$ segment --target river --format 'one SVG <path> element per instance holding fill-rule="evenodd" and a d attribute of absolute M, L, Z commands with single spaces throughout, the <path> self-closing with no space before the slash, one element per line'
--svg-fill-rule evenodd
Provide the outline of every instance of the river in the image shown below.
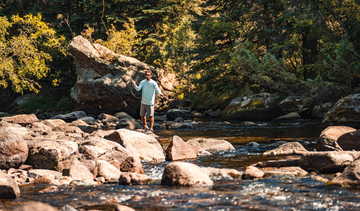
<path fill-rule="evenodd" d="M 182 187 L 167 187 L 160 184 L 164 168 L 168 162 L 153 164 L 143 164 L 145 173 L 156 181 L 150 185 L 127 186 L 114 184 L 107 184 L 96 186 L 61 186 L 50 192 L 40 191 L 49 187 L 45 185 L 36 186 L 30 185 L 20 185 L 21 197 L 13 200 L 1 200 L 0 210 L 10 210 L 14 207 L 30 201 L 38 201 L 51 204 L 53 206 L 60 208 L 65 205 L 70 205 L 78 209 L 114 210 L 115 205 L 120 204 L 128 206 L 138 210 L 226 210 L 325 210 L 333 211 L 338 210 L 360 210 L 360 190 L 330 186 L 324 186 L 324 182 L 317 180 L 314 175 L 297 178 L 289 176 L 279 176 L 258 180 L 222 180 L 216 181 L 213 187 L 194 188 Z M 173 135 L 177 135 L 186 140 L 197 137 L 223 139 L 232 143 L 237 151 L 215 154 L 210 157 L 202 157 L 196 160 L 188 161 L 201 166 L 223 168 L 233 168 L 243 172 L 248 165 L 274 158 L 263 157 L 261 153 L 275 148 L 285 142 L 298 141 L 308 150 L 316 149 L 316 139 L 324 128 L 319 120 L 306 120 L 295 122 L 230 122 L 230 124 L 214 119 L 198 119 L 199 123 L 194 129 L 168 130 L 154 131 L 159 137 L 159 142 L 163 145 L 167 145 Z M 329 179 L 334 175 L 328 174 L 323 174 L 319 176 Z"/>

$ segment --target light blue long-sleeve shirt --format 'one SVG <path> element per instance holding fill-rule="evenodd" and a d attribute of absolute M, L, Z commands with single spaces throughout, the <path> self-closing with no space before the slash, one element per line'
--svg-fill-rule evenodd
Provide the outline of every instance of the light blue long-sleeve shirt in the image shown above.
<path fill-rule="evenodd" d="M 158 94 L 162 94 L 161 90 L 159 89 L 158 85 L 155 81 L 151 79 L 148 81 L 145 79 L 140 82 L 139 86 L 138 86 L 135 84 L 133 84 L 136 90 L 138 91 L 142 90 L 142 99 L 141 103 L 145 105 L 154 105 L 155 99 L 155 89 Z"/>

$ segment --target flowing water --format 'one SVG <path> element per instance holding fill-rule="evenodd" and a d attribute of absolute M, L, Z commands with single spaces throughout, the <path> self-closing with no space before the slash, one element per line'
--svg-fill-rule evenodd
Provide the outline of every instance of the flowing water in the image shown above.
<path fill-rule="evenodd" d="M 0 200 L 0 210 L 10 210 L 14 207 L 32 201 L 38 201 L 47 203 L 59 208 L 65 205 L 70 205 L 78 209 L 114 210 L 116 205 L 120 204 L 129 206 L 137 210 L 264 210 L 360 210 L 360 190 L 330 186 L 324 186 L 324 181 L 318 181 L 315 176 L 308 176 L 301 178 L 286 176 L 276 176 L 255 181 L 251 180 L 218 180 L 213 187 L 194 188 L 182 187 L 167 187 L 160 184 L 161 177 L 165 166 L 168 162 L 153 164 L 142 164 L 146 174 L 154 179 L 155 183 L 149 185 L 127 186 L 112 184 L 107 184 L 96 186 L 61 186 L 49 192 L 41 191 L 50 186 L 43 185 L 39 186 L 27 185 L 21 185 L 21 197 L 14 200 Z M 159 141 L 164 147 L 169 143 L 173 135 L 177 135 L 186 140 L 197 137 L 223 139 L 232 143 L 237 151 L 215 154 L 209 157 L 203 157 L 196 160 L 188 161 L 201 166 L 223 168 L 233 168 L 243 172 L 245 167 L 260 161 L 265 161 L 272 158 L 263 157 L 261 153 L 275 148 L 285 142 L 297 141 L 310 151 L 316 148 L 316 139 L 324 128 L 319 121 L 308 120 L 297 122 L 269 123 L 263 122 L 232 122 L 228 124 L 224 122 L 208 121 L 204 119 L 192 130 L 167 130 L 155 131 L 159 137 Z M 329 179 L 334 175 L 318 175 Z M 259 144 L 248 144 L 253 141 Z"/>

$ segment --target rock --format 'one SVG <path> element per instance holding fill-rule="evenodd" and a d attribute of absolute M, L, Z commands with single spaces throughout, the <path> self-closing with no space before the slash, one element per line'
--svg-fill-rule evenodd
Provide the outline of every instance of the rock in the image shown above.
<path fill-rule="evenodd" d="M 69 176 L 73 181 L 76 180 L 86 183 L 94 184 L 94 175 L 90 172 L 88 168 L 83 165 L 76 163 L 69 168 L 68 173 L 63 176 Z"/>
<path fill-rule="evenodd" d="M 28 154 L 28 148 L 26 143 L 22 137 L 21 136 L 17 136 L 16 133 L 13 133 L 10 128 L 4 127 L 0 127 L 0 169 L 19 168 L 26 161 Z"/>
<path fill-rule="evenodd" d="M 66 206 L 61 207 L 60 211 L 76 211 L 78 210 L 73 207 L 69 205 L 64 205 Z"/>
<path fill-rule="evenodd" d="M 341 152 L 335 151 L 327 151 L 325 152 L 308 152 L 302 154 L 299 162 L 299 166 L 305 170 L 309 172 L 314 171 L 317 173 L 334 173 L 343 171 L 346 167 L 350 165 L 352 162 L 360 157 L 360 152 L 345 151 Z"/>
<path fill-rule="evenodd" d="M 72 40 L 68 46 L 68 50 L 72 55 L 74 59 L 77 73 L 77 81 L 71 91 L 71 97 L 75 102 L 78 107 L 89 113 L 98 114 L 105 112 L 114 113 L 121 111 L 125 112 L 130 115 L 137 118 L 139 117 L 140 100 L 136 99 L 141 96 L 141 92 L 136 92 L 131 83 L 132 79 L 139 83 L 144 77 L 146 70 L 151 69 L 153 72 L 153 79 L 158 82 L 160 89 L 164 89 L 164 84 L 171 85 L 162 81 L 165 79 L 160 70 L 156 70 L 141 62 L 134 58 L 116 54 L 100 44 L 91 44 L 88 40 L 81 36 L 77 36 Z M 161 107 L 167 107 L 166 105 Z"/>
<path fill-rule="evenodd" d="M 54 178 L 55 179 L 62 177 L 62 173 L 61 173 L 57 171 L 45 169 L 31 169 L 33 170 L 29 170 L 29 175 L 28 173 L 29 177 L 30 177 L 35 179 L 36 177 L 43 176 L 43 177 L 50 176 Z"/>
<path fill-rule="evenodd" d="M 299 166 L 299 158 L 295 158 L 297 159 L 278 160 L 271 160 L 263 162 L 259 162 L 254 165 L 254 166 L 259 168 L 270 167 L 275 167 L 279 168 L 282 167 Z"/>
<path fill-rule="evenodd" d="M 159 116 L 158 115 L 154 115 L 154 121 L 157 122 L 165 122 L 166 120 L 166 114 Z"/>
<path fill-rule="evenodd" d="M 18 124 L 9 123 L 2 121 L 0 121 L 0 128 L 6 128 L 6 130 L 10 133 L 16 135 L 14 136 L 19 136 L 23 138 L 25 140 L 31 139 L 33 134 L 33 132 L 27 128 L 22 126 Z"/>
<path fill-rule="evenodd" d="M 242 173 L 234 169 L 218 168 L 207 167 L 203 167 L 203 168 L 209 176 L 211 179 L 215 180 L 232 179 L 241 179 L 242 177 Z"/>
<path fill-rule="evenodd" d="M 61 172 L 64 169 L 69 168 L 73 163 L 75 158 L 78 151 L 78 146 L 75 142 L 71 141 L 61 140 L 52 140 L 39 138 L 27 143 L 28 144 L 29 152 L 28 158 L 25 163 L 30 165 L 34 168 L 47 169 L 53 169 L 57 170 Z"/>
<path fill-rule="evenodd" d="M 42 176 L 38 175 L 40 176 L 36 176 L 32 182 L 32 183 L 37 185 L 42 184 L 61 185 L 60 184 L 56 179 L 55 181 L 55 178 L 53 176 L 49 175 Z"/>
<path fill-rule="evenodd" d="M 85 166 L 93 175 L 94 179 L 96 178 L 98 173 L 98 169 L 97 162 L 93 161 L 95 160 L 79 159 L 82 161 L 78 162 L 77 163 L 77 164 Z"/>
<path fill-rule="evenodd" d="M 339 137 L 346 133 L 356 131 L 356 129 L 351 127 L 343 126 L 329 126 L 323 130 L 317 140 L 317 150 L 319 151 L 323 151 L 327 148 L 324 146 L 328 145 L 334 147 L 338 146 L 336 144 L 336 143 Z"/>
<path fill-rule="evenodd" d="M 113 116 L 120 120 L 125 120 L 123 119 L 130 120 L 134 119 L 134 118 L 125 112 L 118 112 L 113 115 Z"/>
<path fill-rule="evenodd" d="M 0 117 L 3 117 L 12 116 L 8 113 L 4 112 L 0 112 Z"/>
<path fill-rule="evenodd" d="M 184 142 L 181 138 L 177 136 L 173 136 L 173 137 L 167 149 L 166 150 L 166 160 L 175 161 L 183 160 L 188 159 L 196 159 L 197 157 L 196 153 L 193 151 L 193 147 Z"/>
<path fill-rule="evenodd" d="M 25 94 L 20 96 L 16 98 L 12 105 L 13 106 L 19 107 L 21 106 L 29 100 L 33 98 L 38 98 L 38 95 L 35 93 L 31 93 L 33 94 Z"/>
<path fill-rule="evenodd" d="M 93 117 L 88 116 L 78 119 L 79 120 L 86 122 L 88 124 L 92 124 L 97 120 Z"/>
<path fill-rule="evenodd" d="M 328 124 L 341 125 L 353 127 L 358 128 L 360 127 L 360 93 L 356 94 L 350 95 L 341 99 L 330 109 L 326 115 L 323 120 L 323 123 Z"/>
<path fill-rule="evenodd" d="M 35 122 L 29 125 L 28 126 L 29 129 L 35 132 L 37 132 L 41 134 L 42 135 L 50 133 L 52 130 L 52 128 L 51 127 L 46 125 L 41 122 Z"/>
<path fill-rule="evenodd" d="M 313 107 L 311 113 L 312 118 L 319 119 L 323 119 L 327 113 L 331 108 L 333 105 L 333 103 L 329 102 L 321 104 L 320 104 Z"/>
<path fill-rule="evenodd" d="M 60 186 L 65 185 L 70 185 L 73 180 L 71 177 L 67 176 L 63 176 L 58 179 Z"/>
<path fill-rule="evenodd" d="M 308 173 L 308 172 L 299 167 L 295 166 L 291 167 L 282 167 L 278 168 L 270 167 L 261 168 L 261 171 L 265 173 L 264 177 L 269 177 L 279 175 L 286 175 L 298 177 L 302 177 L 307 175 Z"/>
<path fill-rule="evenodd" d="M 119 119 L 111 115 L 103 113 L 102 112 L 99 116 L 98 114 L 98 119 L 102 121 L 103 122 L 118 122 L 119 120 Z"/>
<path fill-rule="evenodd" d="M 232 100 L 226 107 L 222 113 L 222 119 L 229 119 L 247 121 L 268 121 L 273 119 L 281 115 L 282 115 L 282 111 L 277 107 L 277 103 L 274 96 L 268 93 L 261 93 L 263 94 L 258 94 L 247 97 L 238 97 Z"/>
<path fill-rule="evenodd" d="M 284 155 L 290 155 L 295 154 L 299 152 L 309 152 L 298 142 L 290 142 L 281 145 L 277 148 L 273 150 L 267 151 L 263 153 L 263 156 L 267 156 Z"/>
<path fill-rule="evenodd" d="M 23 126 L 25 126 L 39 121 L 35 114 L 23 114 L 19 115 L 4 117 L 0 117 L 1 121 L 4 121 L 12 123 L 19 124 Z"/>
<path fill-rule="evenodd" d="M 0 199 L 14 199 L 20 196 L 20 190 L 18 186 L 14 180 L 8 175 L 0 170 Z"/>
<path fill-rule="evenodd" d="M 140 159 L 138 157 L 132 156 L 134 157 L 129 157 L 125 159 L 125 161 L 120 164 L 120 171 L 123 172 L 129 172 L 141 174 L 144 174 L 144 172 Z"/>
<path fill-rule="evenodd" d="M 178 117 L 174 120 L 172 121 L 176 122 L 183 122 L 185 120 L 181 117 Z"/>
<path fill-rule="evenodd" d="M 136 123 L 131 121 L 127 119 L 124 119 L 120 121 L 119 122 L 116 126 L 116 129 L 120 129 L 123 128 L 131 130 L 138 129 L 142 128 L 140 124 L 136 124 L 137 122 Z"/>
<path fill-rule="evenodd" d="M 66 122 L 64 120 L 60 119 L 46 119 L 48 120 L 44 120 L 40 123 L 42 123 L 52 128 L 54 128 L 58 126 L 66 124 Z"/>
<path fill-rule="evenodd" d="M 308 97 L 304 96 L 288 96 L 279 103 L 278 102 L 278 107 L 286 114 L 293 112 L 298 112 L 303 109 L 306 108 L 311 108 L 312 106 L 312 99 Z"/>
<path fill-rule="evenodd" d="M 159 142 L 154 138 L 150 136 L 140 132 L 132 131 L 125 129 L 120 129 L 109 135 L 104 137 L 109 140 L 119 143 L 127 149 L 131 153 L 135 156 L 139 157 L 142 161 L 158 161 L 165 160 L 165 156 L 162 148 Z"/>
<path fill-rule="evenodd" d="M 52 119 L 61 119 L 65 121 L 66 122 L 70 122 L 80 119 L 87 116 L 86 112 L 82 111 L 76 111 L 74 112 L 69 113 L 62 115 L 63 114 L 59 114 L 51 118 Z"/>
<path fill-rule="evenodd" d="M 213 182 L 208 175 L 207 172 L 195 164 L 183 162 L 172 162 L 165 167 L 165 170 L 162 177 L 162 181 L 161 183 L 162 185 L 177 186 L 189 186 L 193 187 L 204 186 L 211 186 L 214 184 Z"/>
<path fill-rule="evenodd" d="M 110 181 L 119 180 L 121 173 L 121 171 L 109 163 L 105 161 L 101 160 L 99 160 L 97 164 L 98 166 L 98 176 L 101 176 L 105 178 L 107 180 L 105 181 Z"/>
<path fill-rule="evenodd" d="M 81 134 L 84 133 L 80 128 L 76 126 L 72 126 L 65 124 L 64 125 L 60 125 L 53 128 L 52 130 L 56 132 L 73 133 Z"/>
<path fill-rule="evenodd" d="M 133 208 L 123 205 L 116 205 L 115 211 L 135 211 Z"/>
<path fill-rule="evenodd" d="M 347 167 L 346 167 L 342 173 L 332 179 L 327 185 L 338 185 L 348 187 L 360 187 L 360 159 L 358 159 L 353 162 Z"/>
<path fill-rule="evenodd" d="M 174 121 L 176 118 L 181 117 L 185 120 L 192 120 L 194 119 L 194 115 L 189 111 L 187 110 L 171 109 L 170 110 L 166 112 L 166 119 L 169 121 Z"/>
<path fill-rule="evenodd" d="M 90 136 L 91 137 L 98 137 L 102 138 L 106 136 L 111 134 L 112 133 L 116 131 L 114 130 L 104 130 L 98 129 L 100 130 L 97 130 L 91 133 Z"/>
<path fill-rule="evenodd" d="M 150 183 L 154 182 L 150 177 L 144 174 L 133 173 L 129 172 L 123 172 L 120 177 L 119 183 L 125 185 L 137 185 L 150 184 Z"/>
<path fill-rule="evenodd" d="M 356 131 L 349 132 L 342 135 L 337 139 L 337 144 L 344 150 L 353 150 L 360 151 L 360 131 L 358 130 L 354 130 Z"/>
<path fill-rule="evenodd" d="M 250 146 L 254 148 L 256 148 L 261 147 L 259 146 L 261 145 L 256 142 L 250 142 L 246 144 L 246 146 Z"/>
<path fill-rule="evenodd" d="M 261 178 L 266 174 L 258 168 L 253 166 L 248 166 L 243 174 L 242 178 L 245 179 L 256 179 Z"/>
<path fill-rule="evenodd" d="M 209 111 L 207 115 L 208 115 L 209 118 L 221 118 L 222 110 L 220 109 L 216 109 L 218 110 L 213 110 Z"/>
<path fill-rule="evenodd" d="M 198 151 L 206 151 L 213 152 L 226 151 L 235 150 L 235 149 L 232 144 L 227 141 L 223 140 L 214 139 L 196 138 L 195 139 L 191 139 L 186 142 L 186 143 L 197 147 Z"/>
<path fill-rule="evenodd" d="M 300 117 L 299 113 L 295 112 L 290 112 L 292 113 L 289 113 L 283 116 L 278 117 L 272 120 L 273 122 L 288 121 L 292 121 L 301 119 L 301 115 Z"/>
<path fill-rule="evenodd" d="M 192 123 L 186 122 L 177 122 L 167 121 L 166 124 L 166 129 L 170 130 L 173 129 L 192 129 L 194 127 Z"/>
<path fill-rule="evenodd" d="M 51 205 L 40 202 L 30 202 L 30 203 L 16 207 L 12 210 L 15 211 L 58 211 L 58 209 L 51 206 Z"/>

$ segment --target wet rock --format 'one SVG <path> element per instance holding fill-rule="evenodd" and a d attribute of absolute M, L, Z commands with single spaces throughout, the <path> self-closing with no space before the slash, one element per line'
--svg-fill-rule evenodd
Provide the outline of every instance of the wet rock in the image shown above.
<path fill-rule="evenodd" d="M 165 170 L 162 177 L 162 185 L 177 186 L 189 186 L 193 187 L 202 186 L 211 186 L 214 184 L 213 182 L 208 175 L 207 172 L 195 164 L 183 162 L 172 162 L 165 167 Z"/>
<path fill-rule="evenodd" d="M 30 202 L 30 203 L 16 207 L 12 210 L 15 211 L 58 211 L 58 209 L 54 207 L 51 206 L 51 205 L 40 202 Z"/>
<path fill-rule="evenodd" d="M 20 190 L 18 186 L 14 180 L 8 175 L 0 170 L 0 199 L 14 199 L 20 196 Z"/>
<path fill-rule="evenodd" d="M 144 174 L 133 173 L 129 172 L 123 172 L 120 177 L 119 182 L 120 184 L 127 185 L 138 185 L 149 184 L 153 182 L 154 182 L 150 177 Z"/>
<path fill-rule="evenodd" d="M 289 113 L 283 116 L 278 117 L 272 120 L 274 122 L 288 121 L 292 121 L 301 119 L 301 115 L 300 117 L 299 113 L 295 112 L 290 112 L 292 113 Z"/>
<path fill-rule="evenodd" d="M 243 179 L 257 179 L 261 178 L 266 174 L 258 168 L 253 166 L 248 166 L 242 176 Z"/>
<path fill-rule="evenodd" d="M 159 116 L 158 115 L 154 115 L 154 121 L 157 122 L 165 122 L 166 120 L 166 114 Z"/>
<path fill-rule="evenodd" d="M 71 122 L 77 120 L 81 118 L 86 117 L 86 112 L 82 111 L 77 111 L 69 113 L 62 115 L 64 114 L 59 114 L 51 118 L 52 119 L 60 119 L 65 121 L 66 122 Z"/>
<path fill-rule="evenodd" d="M 288 96 L 280 102 L 278 104 L 279 108 L 286 114 L 293 112 L 298 112 L 303 109 L 306 108 L 311 108 L 312 103 L 312 99 L 308 97 L 304 96 Z"/>
<path fill-rule="evenodd" d="M 194 138 L 196 139 L 191 139 L 186 142 L 186 143 L 197 147 L 198 151 L 206 151 L 213 152 L 226 151 L 235 150 L 235 149 L 232 144 L 227 141 L 223 140 L 213 139 L 196 138 Z"/>
<path fill-rule="evenodd" d="M 241 120 L 246 121 L 269 121 L 283 114 L 282 113 L 281 109 L 277 107 L 277 103 L 274 96 L 268 93 L 262 93 L 246 97 L 238 97 L 232 100 L 226 107 L 222 113 L 222 118 L 225 119 Z"/>
<path fill-rule="evenodd" d="M 166 129 L 170 130 L 179 129 L 192 129 L 194 127 L 192 123 L 188 122 L 179 122 L 167 121 L 166 124 Z"/>
<path fill-rule="evenodd" d="M 220 168 L 204 167 L 203 169 L 205 170 L 211 179 L 216 180 L 233 179 L 241 179 L 242 177 L 242 173 L 234 169 Z"/>
<path fill-rule="evenodd" d="M 115 211 L 136 211 L 132 208 L 124 205 L 117 205 L 115 209 Z"/>
<path fill-rule="evenodd" d="M 193 147 L 184 142 L 179 136 L 173 136 L 173 137 L 169 145 L 166 150 L 166 159 L 172 161 L 176 161 L 188 159 L 196 159 L 197 157 L 196 152 L 194 152 Z"/>
<path fill-rule="evenodd" d="M 181 117 L 178 117 L 174 120 L 172 121 L 176 122 L 183 122 L 185 120 Z"/>
<path fill-rule="evenodd" d="M 26 143 L 22 137 L 21 136 L 17 136 L 12 130 L 6 127 L 0 127 L 0 169 L 18 168 L 19 167 L 26 161 L 28 154 L 28 148 Z"/>
<path fill-rule="evenodd" d="M 28 160 L 27 158 L 26 164 L 30 165 L 34 168 L 45 169 L 53 169 L 57 170 L 61 172 L 63 169 L 68 168 L 73 164 L 75 158 L 78 151 L 78 146 L 75 142 L 71 141 L 61 140 L 53 140 L 38 138 L 27 142 L 29 150 Z"/>
<path fill-rule="evenodd" d="M 66 122 L 64 120 L 60 119 L 46 119 L 48 120 L 44 120 L 40 123 L 42 123 L 52 128 L 52 129 L 58 126 L 66 124 Z"/>
<path fill-rule="evenodd" d="M 271 160 L 263 162 L 259 162 L 255 164 L 255 167 L 261 168 L 266 167 L 278 167 L 276 168 L 282 167 L 299 166 L 299 163 L 300 159 L 298 158 L 294 159 L 280 160 Z"/>
<path fill-rule="evenodd" d="M 263 156 L 267 156 L 284 155 L 290 155 L 295 154 L 299 152 L 309 152 L 298 142 L 290 142 L 281 145 L 277 148 L 273 150 L 267 151 L 263 153 Z"/>
<path fill-rule="evenodd" d="M 70 185 L 73 180 L 71 177 L 67 176 L 63 176 L 59 178 L 58 177 L 58 181 L 60 186 L 65 185 Z"/>
<path fill-rule="evenodd" d="M 265 174 L 264 177 L 269 177 L 279 175 L 286 175 L 298 177 L 302 177 L 307 175 L 308 173 L 308 172 L 299 167 L 293 166 L 291 167 L 282 167 L 278 168 L 270 167 L 261 168 L 261 172 L 262 170 Z"/>
<path fill-rule="evenodd" d="M 11 123 L 19 124 L 23 126 L 25 126 L 39 121 L 35 114 L 20 114 L 22 115 L 17 115 L 4 117 L 0 117 L 1 121 L 5 121 Z"/>
<path fill-rule="evenodd" d="M 129 157 L 124 160 L 120 165 L 120 171 L 123 172 L 131 172 L 133 173 L 144 174 L 144 171 L 141 162 L 139 158 L 135 156 L 131 157 Z"/>
<path fill-rule="evenodd" d="M 323 151 L 327 149 L 326 146 L 327 145 L 331 146 L 336 148 L 337 146 L 336 144 L 339 137 L 346 133 L 356 131 L 356 129 L 351 127 L 343 126 L 329 126 L 322 131 L 316 142 L 317 142 L 317 150 L 319 151 Z"/>
<path fill-rule="evenodd" d="M 194 119 L 194 115 L 188 110 L 171 109 L 170 110 L 166 112 L 166 119 L 169 121 L 174 121 L 176 118 L 181 117 L 185 120 L 192 120 Z"/>
<path fill-rule="evenodd" d="M 159 142 L 154 138 L 150 136 L 140 132 L 132 131 L 125 129 L 120 129 L 109 135 L 104 137 L 109 140 L 119 143 L 126 148 L 129 152 L 138 157 L 142 160 L 147 161 L 158 161 L 165 160 L 165 156 L 162 148 Z"/>
<path fill-rule="evenodd" d="M 344 150 L 353 150 L 360 151 L 360 130 L 356 130 L 356 131 L 349 132 L 344 134 L 340 136 L 337 140 L 338 145 Z"/>
<path fill-rule="evenodd" d="M 335 104 L 328 112 L 324 118 L 323 123 L 327 124 L 331 124 L 349 126 L 357 128 L 359 128 L 360 124 L 360 93 L 356 94 L 355 94 L 347 96 L 341 99 L 337 102 Z"/>
<path fill-rule="evenodd" d="M 299 163 L 300 167 L 309 172 L 314 171 L 317 173 L 334 173 L 343 171 L 346 167 L 350 165 L 352 162 L 360 157 L 360 152 L 344 151 L 340 152 L 336 151 L 328 151 L 324 152 L 312 152 L 302 153 Z"/>
<path fill-rule="evenodd" d="M 97 120 L 93 117 L 85 116 L 87 117 L 84 117 L 77 120 L 80 120 L 86 122 L 88 124 L 92 124 Z"/>
<path fill-rule="evenodd" d="M 107 182 L 108 181 L 119 180 L 121 173 L 121 171 L 109 163 L 105 161 L 101 160 L 99 160 L 97 164 L 98 168 L 98 176 L 101 176 L 105 178 Z"/>
<path fill-rule="evenodd" d="M 327 185 L 338 185 L 348 187 L 360 187 L 360 159 L 358 159 L 353 162 L 347 167 L 344 170 L 341 174 L 339 174 L 332 179 Z"/>
<path fill-rule="evenodd" d="M 250 146 L 254 148 L 256 148 L 261 147 L 259 146 L 261 145 L 256 142 L 250 142 L 246 144 L 246 146 Z"/>

